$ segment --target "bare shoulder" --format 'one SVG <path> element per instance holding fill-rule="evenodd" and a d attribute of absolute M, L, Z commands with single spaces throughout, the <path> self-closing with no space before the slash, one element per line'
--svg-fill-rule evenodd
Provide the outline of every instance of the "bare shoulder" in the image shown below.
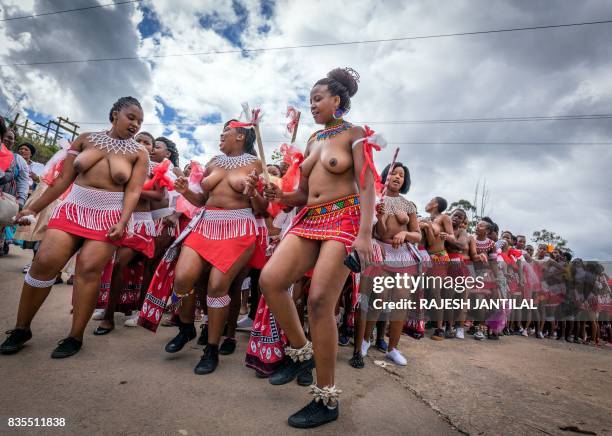
<path fill-rule="evenodd" d="M 350 135 L 351 139 L 351 142 L 353 142 L 364 137 L 365 137 L 365 130 L 363 127 L 356 125 L 352 125 L 352 126 L 349 130 Z"/>
<path fill-rule="evenodd" d="M 87 132 L 79 134 L 71 143 L 71 147 L 69 147 L 73 150 L 81 151 L 84 145 L 89 143 L 88 139 L 92 132 Z"/>

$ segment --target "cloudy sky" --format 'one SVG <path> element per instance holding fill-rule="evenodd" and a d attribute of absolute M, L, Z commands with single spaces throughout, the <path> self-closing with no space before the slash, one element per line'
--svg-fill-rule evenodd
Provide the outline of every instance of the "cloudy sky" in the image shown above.
<path fill-rule="evenodd" d="M 82 131 L 105 129 L 110 106 L 120 95 L 135 95 L 144 105 L 146 130 L 176 140 L 184 163 L 189 159 L 205 160 L 217 153 L 221 121 L 239 115 L 241 101 L 264 108 L 262 132 L 268 154 L 288 139 L 283 131 L 285 106 L 292 104 L 305 112 L 297 140 L 301 145 L 314 129 L 306 101 L 311 85 L 335 66 L 352 66 L 362 77 L 348 120 L 367 124 L 384 135 L 391 144 L 375 158 L 380 167 L 389 162 L 393 149 L 400 146 L 400 160 L 410 167 L 413 183 L 409 196 L 422 209 L 431 196 L 443 196 L 450 202 L 463 198 L 473 200 L 475 184 L 486 179 L 490 197 L 486 211 L 504 229 L 524 234 L 545 228 L 563 235 L 578 256 L 612 260 L 612 203 L 610 169 L 612 165 L 612 120 L 529 121 L 461 123 L 389 123 L 395 121 L 557 116 L 612 113 L 612 23 L 516 32 L 293 49 L 258 51 L 241 50 L 364 40 L 371 40 L 596 21 L 612 20 L 612 5 L 608 0 L 572 2 L 564 1 L 341 1 L 199 0 L 149 0 L 76 12 L 0 22 L 0 113 L 12 116 L 18 112 L 42 122 L 60 115 L 79 122 Z M 95 0 L 0 0 L 0 17 L 13 17 L 95 5 Z M 136 60 L 18 66 L 8 64 L 139 56 Z M 184 54 L 220 51 L 225 53 L 190 55 Z"/>

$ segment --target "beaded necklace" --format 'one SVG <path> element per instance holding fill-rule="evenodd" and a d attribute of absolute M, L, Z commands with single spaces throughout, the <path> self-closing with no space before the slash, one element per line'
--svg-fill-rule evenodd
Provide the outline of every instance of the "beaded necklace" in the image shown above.
<path fill-rule="evenodd" d="M 342 118 L 331 123 L 326 124 L 326 128 L 320 131 L 316 135 L 316 140 L 319 141 L 327 139 L 337 135 L 353 127 L 352 123 L 346 122 Z"/>
<path fill-rule="evenodd" d="M 228 156 L 224 154 L 215 156 L 211 161 L 212 164 L 215 164 L 224 169 L 229 170 L 249 165 L 258 159 L 256 156 L 249 154 L 245 153 L 238 156 Z"/>
<path fill-rule="evenodd" d="M 132 138 L 121 140 L 123 139 L 118 139 L 112 138 L 104 131 L 89 134 L 87 140 L 97 148 L 112 153 L 119 154 L 134 153 L 144 147 Z"/>

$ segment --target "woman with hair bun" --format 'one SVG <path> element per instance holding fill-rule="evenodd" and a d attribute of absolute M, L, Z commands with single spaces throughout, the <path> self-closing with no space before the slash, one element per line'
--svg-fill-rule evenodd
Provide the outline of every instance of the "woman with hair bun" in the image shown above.
<path fill-rule="evenodd" d="M 357 92 L 359 75 L 353 70 L 337 68 L 315 83 L 310 93 L 311 112 L 316 123 L 326 127 L 310 136 L 301 168 L 301 178 L 297 191 L 285 194 L 273 184 L 266 185 L 265 194 L 268 199 L 289 206 L 305 206 L 296 217 L 287 233 L 262 271 L 259 283 L 270 308 L 288 338 L 290 346 L 286 350 L 287 357 L 283 366 L 269 378 L 271 384 L 285 384 L 316 366 L 317 382 L 311 387 L 315 399 L 288 419 L 289 425 L 300 428 L 312 428 L 337 419 L 339 414 L 338 395 L 340 391 L 335 384 L 335 365 L 338 340 L 334 309 L 350 270 L 343 264 L 348 252 L 355 250 L 363 267 L 373 259 L 372 231 L 375 198 L 374 181 L 378 176 L 370 164 L 372 143 L 369 129 L 356 126 L 342 119 L 351 107 L 350 99 Z M 305 337 L 292 297 L 286 290 L 314 267 L 308 301 L 308 311 L 312 343 Z"/>
<path fill-rule="evenodd" d="M 69 194 L 54 210 L 41 245 L 25 278 L 18 310 L 16 325 L 0 348 L 2 354 L 17 353 L 32 336 L 30 324 L 48 295 L 58 273 L 76 251 L 80 249 L 74 283 L 73 320 L 70 334 L 61 341 L 52 354 L 51 358 L 65 358 L 75 354 L 81 349 L 84 330 L 95 308 L 103 269 L 123 239 L 127 225 L 138 202 L 148 169 L 148 153 L 134 138 L 142 125 L 143 113 L 140 103 L 134 97 L 122 97 L 114 104 L 108 116 L 112 126 L 109 130 L 79 135 L 69 149 L 60 175 L 53 185 L 36 201 L 16 215 L 16 222 L 29 223 L 28 217 L 35 215 L 60 196 L 72 185 Z"/>

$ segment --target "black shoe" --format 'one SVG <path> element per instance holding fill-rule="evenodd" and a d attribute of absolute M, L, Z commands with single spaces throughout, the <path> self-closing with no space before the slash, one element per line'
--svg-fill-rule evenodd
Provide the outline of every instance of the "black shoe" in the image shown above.
<path fill-rule="evenodd" d="M 314 380 L 314 378 L 312 374 L 312 369 L 308 369 L 298 374 L 297 379 L 297 384 L 301 386 L 309 386 L 313 384 Z"/>
<path fill-rule="evenodd" d="M 14 329 L 6 332 L 8 338 L 0 346 L 0 353 L 5 355 L 17 353 L 23 346 L 26 342 L 32 338 L 31 330 L 21 329 Z"/>
<path fill-rule="evenodd" d="M 375 347 L 380 351 L 386 353 L 388 348 L 388 346 L 385 340 L 383 339 L 377 339 L 375 343 Z"/>
<path fill-rule="evenodd" d="M 183 323 L 179 320 L 179 333 L 170 341 L 169 341 L 165 347 L 165 351 L 169 353 L 175 353 L 181 350 L 188 342 L 192 340 L 197 336 L 194 324 L 192 323 Z"/>
<path fill-rule="evenodd" d="M 290 357 L 286 356 L 282 366 L 273 374 L 270 376 L 269 381 L 271 385 L 282 385 L 292 381 L 302 372 L 308 369 L 311 369 L 315 367 L 314 357 L 307 360 L 294 362 Z"/>
<path fill-rule="evenodd" d="M 203 346 L 207 345 L 208 341 L 208 324 L 206 323 L 200 325 L 201 332 L 197 342 L 197 344 Z"/>
<path fill-rule="evenodd" d="M 98 336 L 105 335 L 109 333 L 114 330 L 114 326 L 110 328 L 107 328 L 99 326 L 94 330 L 93 334 Z"/>
<path fill-rule="evenodd" d="M 62 358 L 66 358 L 71 356 L 75 354 L 80 350 L 82 346 L 82 342 L 72 337 L 67 337 L 59 342 L 58 345 L 52 353 L 51 357 L 55 359 Z"/>
<path fill-rule="evenodd" d="M 199 362 L 194 369 L 194 372 L 199 375 L 202 375 L 211 373 L 215 370 L 219 362 L 218 353 L 219 355 L 218 346 L 209 344 L 204 348 L 204 353 Z"/>
<path fill-rule="evenodd" d="M 313 399 L 309 404 L 288 418 L 288 423 L 291 427 L 300 428 L 314 428 L 337 419 L 339 415 L 339 405 L 332 409 L 323 404 L 321 401 L 317 402 Z"/>
<path fill-rule="evenodd" d="M 345 335 L 340 335 L 338 339 L 338 345 L 343 346 L 347 346 L 350 344 L 350 340 L 349 336 Z"/>
<path fill-rule="evenodd" d="M 365 364 L 360 352 L 356 352 L 353 356 L 349 361 L 349 363 L 353 368 L 360 369 L 364 368 Z"/>
<path fill-rule="evenodd" d="M 225 338 L 225 339 L 219 348 L 219 354 L 222 355 L 228 355 L 233 354 L 236 348 L 237 343 L 235 338 Z"/>

